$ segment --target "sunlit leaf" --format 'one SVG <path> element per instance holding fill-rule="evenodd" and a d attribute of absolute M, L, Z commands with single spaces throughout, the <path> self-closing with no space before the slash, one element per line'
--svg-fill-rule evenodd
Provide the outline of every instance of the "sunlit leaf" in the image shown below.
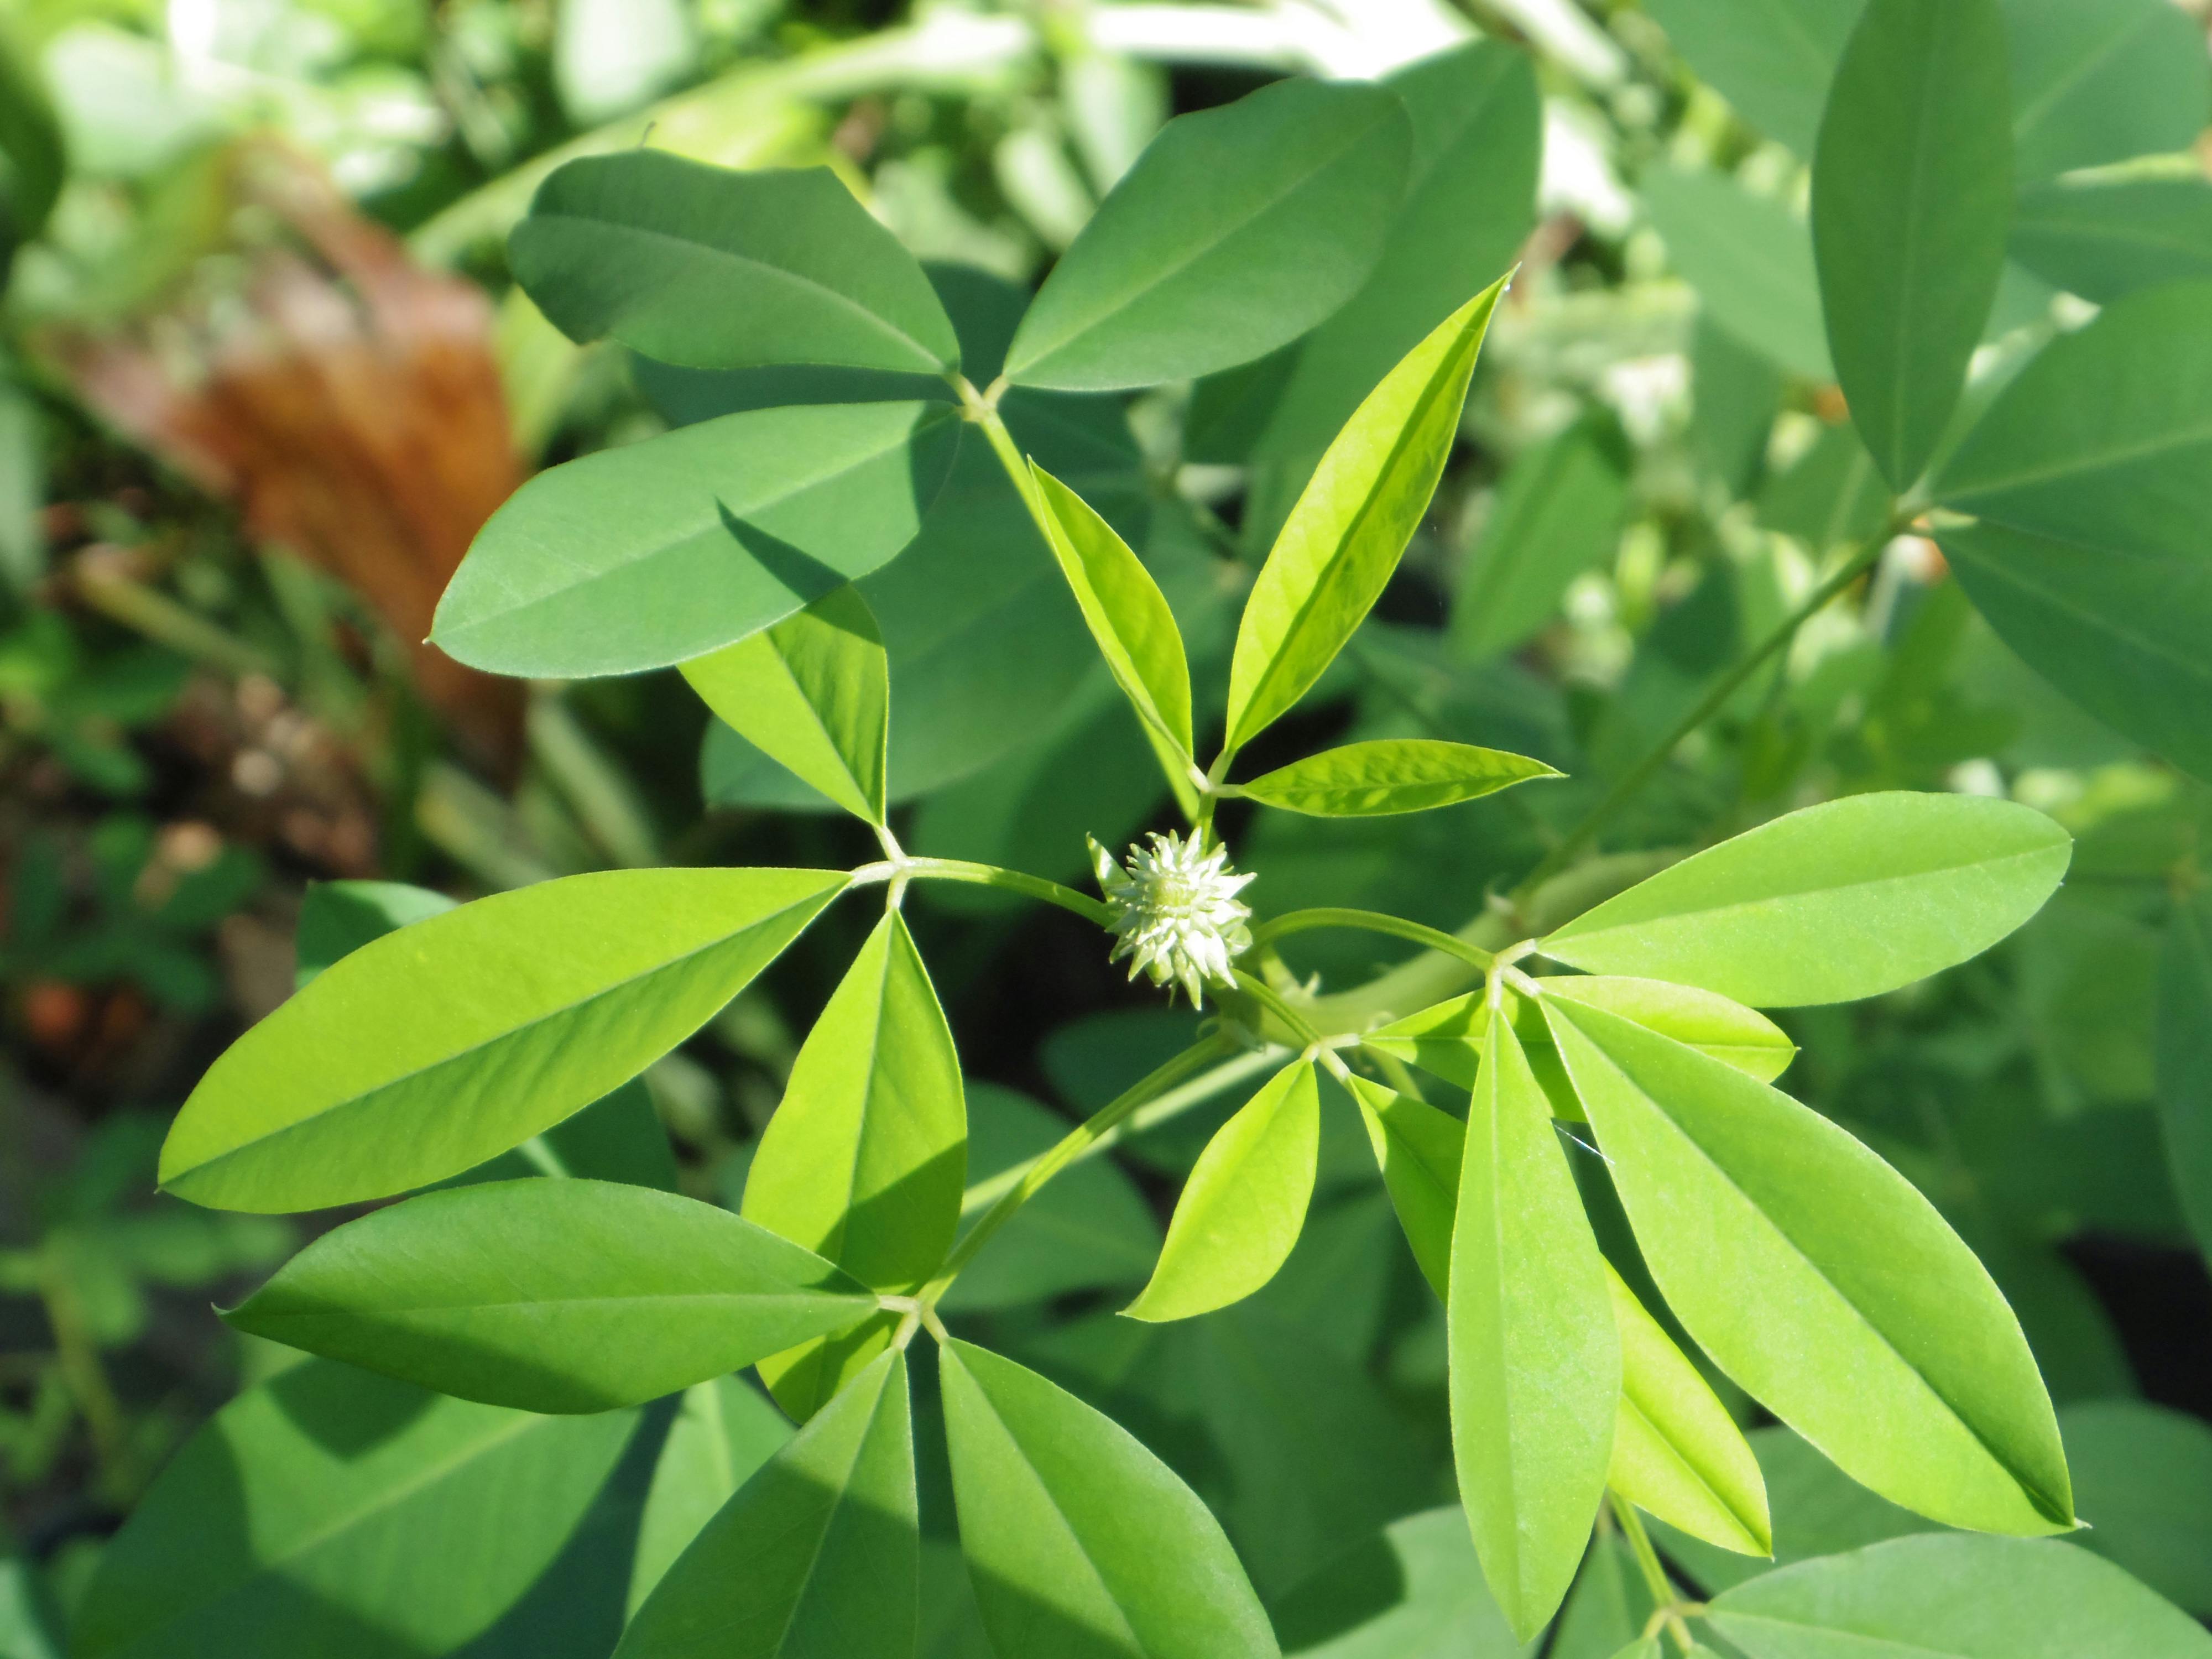
<path fill-rule="evenodd" d="M 848 1328 L 876 1311 L 876 1299 L 818 1256 L 713 1206 L 649 1188 L 588 1180 L 529 1180 L 468 1186 L 424 1195 L 371 1213 L 317 1239 L 226 1318 L 233 1327 L 461 1397 L 545 1413 L 592 1412 L 642 1402 L 735 1370 L 806 1340 Z"/>
<path fill-rule="evenodd" d="M 1215 1133 L 1183 1187 L 1152 1279 L 1124 1314 L 1150 1322 L 1186 1318 L 1227 1305 L 1253 1293 L 1273 1277 L 1297 1241 L 1313 1189 L 1319 1131 L 1318 1091 L 1311 1061 L 1285 1066 Z"/>
<path fill-rule="evenodd" d="M 1419 1267 L 1440 1299 L 1448 1298 L 1452 1233 L 1457 1202 L 1466 1127 L 1462 1121 L 1418 1099 L 1356 1074 L 1350 1083 L 1403 1232 Z"/>
<path fill-rule="evenodd" d="M 1320 817 L 1380 816 L 1428 810 L 1478 798 L 1527 780 L 1561 775 L 1554 768 L 1528 757 L 1471 745 L 1430 739 L 1402 738 L 1355 743 L 1316 754 L 1224 792 L 1283 809 Z"/>
<path fill-rule="evenodd" d="M 238 1041 L 207 1073 L 178 1115 L 161 1153 L 161 1182 L 171 1192 L 216 1207 L 267 1211 L 308 1209 L 389 1195 L 457 1174 L 561 1121 L 639 1072 L 692 1033 L 767 966 L 845 884 L 843 873 L 818 870 L 669 870 L 609 872 L 568 878 L 499 895 L 414 923 L 348 955 Z"/>

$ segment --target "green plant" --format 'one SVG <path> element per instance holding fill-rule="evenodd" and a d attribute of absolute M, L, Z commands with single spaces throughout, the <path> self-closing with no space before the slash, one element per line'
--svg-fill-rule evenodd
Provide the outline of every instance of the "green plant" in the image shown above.
<path fill-rule="evenodd" d="M 1853 1563 L 1812 1563 L 1693 1606 L 1678 1598 L 1646 1537 L 1644 1510 L 1696 1540 L 1754 1556 L 1771 1547 L 1761 1468 L 1672 1322 L 1719 1368 L 1874 1492 L 1963 1528 L 2016 1535 L 2073 1525 L 2073 1498 L 2053 1413 L 2025 1340 L 1993 1282 L 1928 1200 L 1863 1144 L 1775 1090 L 1790 1040 L 1759 1012 L 1899 990 L 2003 939 L 2041 908 L 2066 872 L 2069 839 L 2043 815 L 1999 799 L 1881 792 L 1787 814 L 1642 878 L 1579 859 L 1676 742 L 1741 687 L 1929 503 L 1979 510 L 1977 535 L 2157 539 L 2182 523 L 2166 494 L 2146 507 L 2123 486 L 2138 449 L 2071 445 L 2035 402 L 2039 377 L 2105 385 L 2202 296 L 2115 311 L 2006 391 L 1926 485 L 1995 284 L 1985 153 L 1884 102 L 1911 67 L 1988 42 L 1875 0 L 1844 59 L 1814 176 L 1826 349 L 1893 491 L 1875 530 L 1633 766 L 1493 912 L 1451 935 L 1396 916 L 1338 908 L 1281 911 L 1251 927 L 1216 823 L 1224 802 L 1324 816 L 1406 813 L 1490 793 L 1551 770 L 1503 751 L 1413 738 L 1355 743 L 1235 781 L 1235 761 L 1321 681 L 1381 595 L 1435 489 L 1502 284 L 1466 301 L 1385 374 L 1323 450 L 1253 577 L 1229 663 L 1219 744 L 1171 606 L 1113 522 L 1039 459 L 1084 398 L 1233 369 L 1335 313 L 1364 282 L 1405 167 L 1402 115 L 1374 88 L 1288 84 L 1170 128 L 1053 274 L 979 389 L 962 337 L 927 276 L 823 174 L 730 174 L 643 154 L 573 162 L 547 183 L 514 261 L 533 296 L 577 338 L 610 337 L 694 369 L 808 372 L 775 384 L 787 395 L 546 475 L 499 514 L 448 591 L 435 636 L 462 660 L 508 673 L 555 677 L 677 666 L 760 750 L 865 823 L 882 858 L 851 870 L 633 870 L 550 883 L 420 919 L 346 957 L 219 1061 L 179 1116 L 164 1185 L 198 1202 L 248 1212 L 388 1198 L 547 1147 L 761 974 L 839 896 L 884 890 L 884 912 L 804 1046 L 733 1216 L 648 1186 L 592 1179 L 495 1181 L 424 1194 L 351 1222 L 301 1254 L 230 1316 L 240 1327 L 453 1397 L 427 1408 L 334 1368 L 301 1368 L 289 1416 L 255 1399 L 222 1426 L 234 1478 L 279 1480 L 271 1446 L 356 1415 L 417 1414 L 378 1455 L 433 1479 L 561 1438 L 558 1485 L 487 1578 L 526 1577 L 606 1474 L 623 1442 L 621 1413 L 688 1389 L 683 1411 L 735 1442 L 718 1377 L 754 1364 L 803 1426 L 664 1569 L 635 1580 L 623 1653 L 898 1653 L 918 1626 L 915 1447 L 908 1355 L 935 1347 L 962 1547 L 1000 1654 L 1225 1655 L 1278 1651 L 1223 1530 L 1168 1468 L 1110 1419 L 1009 1358 L 955 1339 L 939 1310 L 1023 1210 L 1140 1112 L 1205 1076 L 1273 1073 L 1206 1146 L 1178 1201 L 1136 1320 L 1179 1319 L 1251 1294 L 1296 1243 L 1313 1189 L 1323 1110 L 1353 1112 L 1365 1132 L 1407 1244 L 1446 1309 L 1454 1453 L 1476 1553 L 1498 1605 L 1522 1639 L 1550 1620 L 1609 1501 L 1656 1607 L 1632 1652 L 1689 1649 L 1689 1619 L 1763 1656 L 1816 1652 L 1846 1630 L 1954 1652 L 2201 1651 L 2202 1632 L 2101 1563 L 2032 1545 L 1946 1538 L 1881 1544 Z M 902 553 L 975 428 L 1053 552 L 1188 825 L 1120 866 L 1097 854 L 1102 898 L 999 866 L 906 855 L 890 827 L 890 691 L 882 633 L 856 583 Z M 1133 971 L 1212 1000 L 1200 1040 L 1018 1169 L 963 1231 L 968 1135 L 955 1042 L 902 912 L 917 882 L 995 887 L 1058 906 L 1116 933 Z M 179 1594 L 93 1604 L 79 1638 L 88 1653 L 210 1650 L 237 1564 L 176 1536 L 192 1483 L 222 1478 L 215 1449 L 149 1505 L 104 1570 Z M 1278 945 L 1310 929 L 1364 930 L 1433 953 L 1374 984 L 1322 996 L 1283 964 Z M 425 1566 L 410 1637 L 435 1651 L 472 1635 L 471 1603 Z M 1972 244 L 1927 265 L 1855 262 L 1868 240 L 1934 234 Z M 1578 1182 L 1613 1190 L 1637 1251 L 1602 1252 Z M 2002 129 L 2002 78 L 1958 75 L 1966 115 Z M 1979 1624 L 1930 1585 L 2004 1587 Z M 1429 1103 L 1409 1066 L 1468 1095 L 1464 1115 Z M 498 1527 L 495 1483 L 447 1526 Z"/>

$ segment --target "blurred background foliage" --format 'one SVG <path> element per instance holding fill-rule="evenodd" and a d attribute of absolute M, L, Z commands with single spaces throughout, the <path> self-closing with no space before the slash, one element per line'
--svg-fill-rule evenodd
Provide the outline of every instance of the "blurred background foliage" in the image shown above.
<path fill-rule="evenodd" d="M 1401 820 L 1230 819 L 1262 908 L 1361 904 L 1456 928 L 1517 878 L 1885 514 L 1886 498 L 1832 386 L 1803 215 L 1807 153 L 1850 0 L 1259 0 L 1237 5 L 917 0 L 7 0 L 0 25 L 0 1656 L 50 1656 L 105 1537 L 197 1422 L 276 1364 L 206 1315 L 298 1242 L 298 1223 L 201 1212 L 149 1193 L 165 1118 L 219 1048 L 291 989 L 302 899 L 321 882 L 388 878 L 466 897 L 566 872 L 664 862 L 829 863 L 870 857 L 863 836 L 696 704 L 674 674 L 528 688 L 473 674 L 420 645 L 434 599 L 482 520 L 530 470 L 726 410 L 790 399 L 780 371 L 696 374 L 566 342 L 505 279 L 502 238 L 558 160 L 644 143 L 735 167 L 828 164 L 929 262 L 977 362 L 1002 349 L 1026 290 L 1162 122 L 1288 73 L 1389 78 L 1416 120 L 1416 180 L 1375 280 L 1315 334 L 1254 366 L 1042 425 L 1025 441 L 1145 550 L 1218 701 L 1240 589 L 1327 437 L 1425 323 L 1519 259 L 1438 503 L 1374 620 L 1283 734 L 1285 755 L 1334 736 L 1439 735 L 1541 756 L 1572 781 Z M 2212 1017 L 2203 887 L 2207 789 L 2086 714 L 2000 644 L 1924 539 L 1909 534 L 1686 743 L 1606 833 L 1607 851 L 1694 846 L 1807 801 L 1874 787 L 2003 793 L 2057 815 L 2080 839 L 2069 887 L 1992 957 L 1869 1006 L 1793 1012 L 1793 1090 L 1875 1143 L 1946 1210 L 2013 1298 L 2062 1407 L 2098 1547 L 2202 1616 L 2212 1610 L 2212 1130 L 2159 1094 Z M 1164 1194 L 1226 1103 L 1169 1124 L 1058 1187 L 947 1307 L 1134 1426 L 1213 1503 L 1286 1627 L 1332 1631 L 1331 1589 L 1291 1593 L 1348 1538 L 1446 1500 L 1443 1318 L 1401 1251 L 1364 1150 L 1326 1147 L 1316 1218 L 1288 1271 L 1253 1302 L 1182 1327 L 1138 1328 L 1106 1313 L 1150 1268 Z M 907 846 L 1079 879 L 1086 830 L 1112 844 L 1164 817 L 1156 769 L 1018 503 L 975 444 L 920 543 L 866 584 L 893 659 L 894 782 Z M 2016 4 L 2021 228 L 1969 402 L 1978 407 L 2038 346 L 2124 291 L 2212 272 L 2212 82 L 2202 3 Z M 919 919 L 975 1087 L 973 1181 L 1027 1155 L 1186 1040 L 1191 1017 L 1123 988 L 1089 937 L 967 889 L 927 890 Z M 795 1046 L 856 941 L 844 917 L 642 1081 L 686 1190 L 732 1202 Z M 1762 1431 L 1785 1553 L 1837 1549 L 1908 1525 L 1778 1430 Z M 2081 227 L 2094 187 L 2151 191 L 2166 230 L 2127 246 Z M 1334 935 L 1297 962 L 1340 988 L 1389 963 L 1389 941 Z M 1594 1577 L 1553 1650 L 1611 1652 Z M 932 1653 L 975 1652 L 953 1573 L 933 1605 Z M 1382 1535 L 1414 1579 L 1444 1544 L 1409 1522 Z"/>

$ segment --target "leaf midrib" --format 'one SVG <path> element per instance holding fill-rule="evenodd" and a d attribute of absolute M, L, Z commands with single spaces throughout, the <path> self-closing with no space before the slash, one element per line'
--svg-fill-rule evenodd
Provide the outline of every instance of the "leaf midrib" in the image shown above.
<path fill-rule="evenodd" d="M 2030 580 L 2009 562 L 1996 558 L 1978 561 L 1989 579 L 2004 582 L 2033 595 L 2069 616 L 2086 629 L 2107 635 L 2127 647 L 2179 670 L 2184 677 L 2212 683 L 2212 657 L 2191 658 L 2170 641 L 2130 628 L 2124 615 L 2087 609 L 2075 597 Z"/>
<path fill-rule="evenodd" d="M 1876 1650 L 1897 1656 L 1899 1659 L 1969 1659 L 1958 1649 L 1937 1650 L 1884 1636 L 1875 1635 L 1835 1625 L 1826 1625 L 1756 1613 L 1746 1613 L 1716 1603 L 1706 1615 L 1720 1625 L 1725 1621 L 1770 1625 L 1782 1629 L 1808 1631 L 1823 1634 L 1844 1636 Z"/>
<path fill-rule="evenodd" d="M 1729 1496 L 1721 1492 L 1683 1451 L 1673 1436 L 1666 1432 L 1637 1400 L 1632 1393 L 1624 1385 L 1620 1405 L 1641 1423 L 1682 1473 L 1734 1522 L 1747 1540 L 1755 1542 L 1759 1540 L 1751 1521 Z"/>
<path fill-rule="evenodd" d="M 824 1300 L 852 1304 L 870 1313 L 877 1307 L 874 1297 L 866 1293 L 796 1289 L 770 1291 L 622 1292 L 603 1296 L 575 1295 L 460 1302 L 417 1302 L 364 1304 L 331 1307 L 265 1310 L 254 1314 L 254 1323 L 343 1320 L 415 1314 L 500 1312 L 523 1310 L 563 1310 L 574 1308 L 656 1307 L 665 1304 L 734 1304 L 741 1308 L 762 1304 L 790 1302 L 805 1305 Z M 241 1307 L 240 1315 L 253 1311 Z"/>
<path fill-rule="evenodd" d="M 2201 423 L 2165 428 L 2160 435 L 2115 448 L 2078 454 L 2081 458 L 2050 461 L 2008 475 L 1999 474 L 1941 489 L 1950 503 L 1969 511 L 1967 504 L 2006 493 L 2151 459 L 2170 452 L 2212 443 L 2212 417 Z"/>

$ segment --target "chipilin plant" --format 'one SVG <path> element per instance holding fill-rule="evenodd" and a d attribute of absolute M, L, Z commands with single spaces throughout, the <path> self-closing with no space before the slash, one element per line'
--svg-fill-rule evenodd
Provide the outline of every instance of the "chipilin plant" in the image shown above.
<path fill-rule="evenodd" d="M 204 1205 L 264 1212 L 349 1205 L 431 1188 L 556 1130 L 699 1029 L 835 902 L 882 912 L 805 1042 L 750 1170 L 740 1213 L 617 1181 L 512 1179 L 422 1191 L 320 1237 L 228 1317 L 240 1328 L 491 1407 L 495 1431 L 636 1405 L 751 1364 L 801 1429 L 706 1522 L 629 1618 L 619 1656 L 912 1654 L 919 1547 L 908 1355 L 933 1344 L 960 1538 L 983 1623 L 1002 1658 L 1252 1659 L 1279 1645 L 1222 1528 L 1185 1485 L 1123 1427 L 1021 1364 L 947 1334 L 942 1298 L 1047 1183 L 1223 1067 L 1265 1078 L 1197 1159 L 1132 1320 L 1180 1321 L 1250 1296 L 1280 1268 L 1305 1223 L 1324 1112 L 1357 1114 L 1414 1260 L 1446 1310 L 1457 1485 L 1488 1588 L 1523 1640 L 1555 1613 L 1606 1505 L 1644 1563 L 1659 1610 L 1636 1653 L 1690 1646 L 1694 1617 L 1753 1654 L 1789 1659 L 1942 1626 L 1901 1555 L 1844 1582 L 1779 1573 L 1693 1607 L 1669 1588 L 1640 1516 L 1754 1557 L 1773 1547 L 1759 1465 L 1678 1335 L 1866 1487 L 1951 1527 L 2027 1538 L 2075 1525 L 2066 1456 L 2022 1331 L 1986 1272 L 1918 1191 L 1859 1140 L 1772 1086 L 1795 1050 L 1759 1010 L 1871 998 L 1976 956 L 2033 915 L 2066 872 L 2069 840 L 2050 819 L 2001 799 L 1884 793 L 1796 811 L 1629 884 L 1578 860 L 1638 771 L 1511 894 L 1459 933 L 1249 889 L 1216 821 L 1221 801 L 1327 817 L 1417 812 L 1547 776 L 1541 763 L 1443 740 L 1359 741 L 1245 777 L 1238 757 L 1316 685 L 1378 599 L 1435 489 L 1504 281 L 1459 305 L 1380 380 L 1319 459 L 1244 599 L 1219 726 L 1204 717 L 1171 608 L 1112 518 L 1061 477 L 1098 397 L 1250 362 L 1318 325 L 1364 282 L 1407 169 L 1406 118 L 1377 88 L 1287 82 L 1168 127 L 1071 246 L 1007 341 L 964 340 L 926 274 L 826 172 L 732 173 L 647 152 L 576 161 L 550 177 L 512 244 L 518 277 L 561 328 L 687 368 L 753 371 L 752 407 L 547 472 L 492 520 L 443 600 L 434 638 L 459 659 L 507 674 L 568 678 L 677 665 L 718 715 L 878 836 L 883 857 L 853 869 L 650 869 L 574 876 L 426 916 L 344 955 L 217 1061 L 178 1118 L 161 1166 L 167 1189 Z M 890 825 L 886 650 L 855 583 L 907 545 L 965 440 L 1002 462 L 1158 757 L 1187 823 L 1119 856 L 1094 846 L 1097 897 L 1015 870 L 906 854 Z M 1997 266 L 1964 228 L 1941 307 L 1863 252 L 1881 237 L 1920 237 L 1980 187 L 1974 143 L 1914 174 L 1887 105 L 1891 61 L 1984 62 L 1986 41 L 1921 39 L 1936 9 L 1875 0 L 1844 63 L 1814 200 L 1837 366 L 1906 524 L 1936 499 L 2029 513 L 2039 497 L 1990 459 L 2021 422 L 2015 392 L 1964 443 L 1932 496 L 1914 494 L 1951 415 Z M 916 882 L 1000 887 L 1097 923 L 1101 948 L 1211 1014 L 1199 1041 L 1003 1179 L 964 1217 L 967 1126 L 957 1048 L 902 912 Z M 1278 942 L 1309 928 L 1367 929 L 1430 953 L 1366 986 L 1326 994 L 1285 969 Z M 2054 1596 L 2124 1604 L 2093 1557 L 2047 1550 L 2015 1613 L 2048 1633 Z M 1637 1292 L 1599 1249 L 1577 1179 L 1615 1189 L 1661 1304 Z M 1874 559 L 1886 529 L 1717 688 L 1689 730 Z M 2186 1622 L 2127 1603 L 2147 1651 L 2188 1653 Z M 132 1613 L 94 1611 L 86 1652 L 140 1652 Z"/>

